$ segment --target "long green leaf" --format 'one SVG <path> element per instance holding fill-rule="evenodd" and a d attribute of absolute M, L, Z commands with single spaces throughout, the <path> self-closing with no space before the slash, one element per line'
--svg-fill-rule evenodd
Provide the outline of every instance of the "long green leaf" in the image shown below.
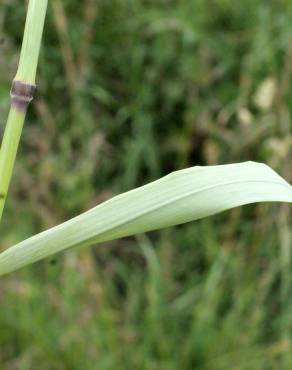
<path fill-rule="evenodd" d="M 205 167 L 195 167 L 175 172 L 157 181 L 115 197 L 108 201 L 58 226 L 34 236 L 4 251 L 0 256 L 0 275 L 13 271 L 21 267 L 71 247 L 89 245 L 148 231 L 158 229 L 199 219 L 238 206 L 251 203 L 269 201 L 292 202 L 292 187 L 269 167 L 263 164 L 250 162 L 235 164 Z"/>

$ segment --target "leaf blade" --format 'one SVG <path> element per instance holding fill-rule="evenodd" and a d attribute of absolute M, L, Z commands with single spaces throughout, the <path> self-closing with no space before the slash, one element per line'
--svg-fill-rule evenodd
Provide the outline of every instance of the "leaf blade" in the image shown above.
<path fill-rule="evenodd" d="M 204 167 L 195 167 L 175 172 L 157 181 L 117 196 L 106 202 L 60 225 L 32 237 L 8 249 L 0 254 L 0 275 L 13 271 L 28 264 L 44 258 L 71 247 L 98 243 L 138 233 L 145 232 L 192 221 L 218 213 L 222 211 L 246 204 L 265 201 L 292 202 L 292 187 L 269 167 L 260 163 L 250 162 L 236 164 Z"/>

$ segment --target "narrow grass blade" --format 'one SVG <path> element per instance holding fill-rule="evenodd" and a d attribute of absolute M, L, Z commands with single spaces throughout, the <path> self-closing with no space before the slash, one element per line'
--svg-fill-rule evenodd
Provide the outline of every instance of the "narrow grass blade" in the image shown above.
<path fill-rule="evenodd" d="M 157 181 L 115 197 L 108 201 L 58 226 L 34 236 L 12 247 L 0 254 L 0 276 L 31 263 L 71 247 L 88 245 L 101 242 L 184 223 L 206 217 L 234 207 L 256 202 L 276 201 L 281 202 L 292 202 L 292 187 L 269 167 L 263 164 L 250 162 L 235 164 L 205 167 L 195 167 L 175 172 Z"/>

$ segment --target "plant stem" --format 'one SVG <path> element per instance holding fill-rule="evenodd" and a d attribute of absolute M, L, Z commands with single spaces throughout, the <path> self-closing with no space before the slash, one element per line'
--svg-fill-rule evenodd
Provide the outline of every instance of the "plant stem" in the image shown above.
<path fill-rule="evenodd" d="M 0 221 L 1 219 L 10 182 L 12 174 L 23 125 L 25 119 L 28 106 L 33 97 L 35 89 L 35 80 L 40 48 L 46 13 L 48 0 L 30 0 L 29 2 L 23 40 L 19 64 L 17 72 L 12 84 L 11 93 L 11 105 L 4 134 L 0 152 Z"/>

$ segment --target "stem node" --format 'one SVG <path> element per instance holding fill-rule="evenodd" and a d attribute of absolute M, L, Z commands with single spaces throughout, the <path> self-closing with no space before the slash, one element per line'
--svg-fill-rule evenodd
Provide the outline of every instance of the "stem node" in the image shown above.
<path fill-rule="evenodd" d="M 37 87 L 33 84 L 26 83 L 18 80 L 14 80 L 12 83 L 11 91 L 10 93 L 12 101 L 12 106 L 18 111 L 22 112 L 26 112 L 27 108 L 29 104 L 33 99 L 36 88 Z"/>

